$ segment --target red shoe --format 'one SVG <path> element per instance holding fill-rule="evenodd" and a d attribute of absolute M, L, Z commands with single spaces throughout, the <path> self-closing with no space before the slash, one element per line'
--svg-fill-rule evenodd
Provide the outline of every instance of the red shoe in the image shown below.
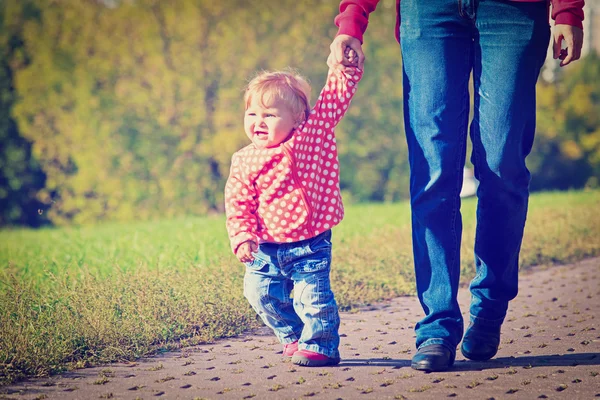
<path fill-rule="evenodd" d="M 297 365 L 304 366 L 312 367 L 332 365 L 336 365 L 340 363 L 340 358 L 331 358 L 319 353 L 307 350 L 300 350 L 296 351 L 292 358 L 292 363 Z"/>
<path fill-rule="evenodd" d="M 296 342 L 285 344 L 283 346 L 283 356 L 286 357 L 292 357 L 298 350 L 298 341 L 294 341 Z"/>

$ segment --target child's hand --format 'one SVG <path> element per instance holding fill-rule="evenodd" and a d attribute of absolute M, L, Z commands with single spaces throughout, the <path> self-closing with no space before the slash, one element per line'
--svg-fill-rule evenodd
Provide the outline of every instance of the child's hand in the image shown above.
<path fill-rule="evenodd" d="M 344 56 L 348 63 L 354 67 L 358 67 L 358 57 L 356 53 L 351 47 L 347 46 L 344 52 Z"/>
<path fill-rule="evenodd" d="M 254 257 L 252 253 L 258 251 L 258 245 L 253 241 L 246 241 L 239 246 L 236 252 L 236 256 L 240 262 L 244 263 L 253 261 Z"/>
<path fill-rule="evenodd" d="M 350 47 L 346 46 L 344 53 L 345 64 L 339 63 L 334 63 L 333 53 L 330 54 L 327 61 L 328 66 L 333 70 L 336 75 L 340 78 L 342 77 L 342 74 L 353 74 L 358 66 L 359 62 L 359 58 L 356 52 Z"/>

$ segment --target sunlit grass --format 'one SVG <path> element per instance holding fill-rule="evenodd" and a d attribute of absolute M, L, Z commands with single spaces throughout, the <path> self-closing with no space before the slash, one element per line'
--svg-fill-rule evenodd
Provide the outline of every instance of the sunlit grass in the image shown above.
<path fill-rule="evenodd" d="M 208 341 L 237 334 L 259 324 L 242 294 L 243 267 L 230 252 L 223 217 L 192 218 L 178 220 L 129 224 L 114 224 L 77 228 L 0 231 L 0 382 L 5 383 L 23 376 L 45 375 L 67 368 L 117 360 L 132 359 L 159 350 Z M 347 206 L 345 221 L 334 230 L 333 286 L 339 305 L 344 309 L 397 296 L 414 294 L 414 279 L 410 233 L 410 211 L 408 203 Z M 521 255 L 522 268 L 543 264 L 568 262 L 600 254 L 600 191 L 537 194 L 532 196 L 526 232 Z M 472 247 L 475 227 L 475 198 L 463 201 L 462 282 L 466 283 L 474 274 Z"/>

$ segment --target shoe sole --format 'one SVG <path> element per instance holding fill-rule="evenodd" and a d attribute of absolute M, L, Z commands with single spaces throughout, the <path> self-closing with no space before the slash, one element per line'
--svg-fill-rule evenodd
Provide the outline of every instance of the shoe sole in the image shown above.
<path fill-rule="evenodd" d="M 293 356 L 291 360 L 293 364 L 310 367 L 327 366 L 336 365 L 340 363 L 340 358 L 330 358 L 326 360 L 311 360 L 305 357 L 301 357 Z"/>
<path fill-rule="evenodd" d="M 433 367 L 430 363 L 411 363 L 411 368 L 416 370 L 430 372 L 441 372 L 449 370 L 451 367 L 451 365 Z"/>

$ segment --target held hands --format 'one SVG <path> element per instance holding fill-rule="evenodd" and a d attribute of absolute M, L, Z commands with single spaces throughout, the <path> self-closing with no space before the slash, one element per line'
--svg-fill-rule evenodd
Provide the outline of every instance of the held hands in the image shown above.
<path fill-rule="evenodd" d="M 244 263 L 253 261 L 254 257 L 252 253 L 256 252 L 258 249 L 258 245 L 253 241 L 246 241 L 239 246 L 236 252 L 236 256 L 240 262 Z"/>
<path fill-rule="evenodd" d="M 553 27 L 552 33 L 554 41 L 553 44 L 553 58 L 561 60 L 560 66 L 563 67 L 574 61 L 578 60 L 581 55 L 581 51 L 583 43 L 583 32 L 580 28 L 563 24 L 558 24 Z M 566 47 L 565 49 L 561 49 L 563 41 L 564 41 Z"/>
<path fill-rule="evenodd" d="M 358 65 L 358 56 L 356 52 L 351 48 L 347 46 L 344 52 L 344 59 L 351 65 L 357 67 Z"/>
<path fill-rule="evenodd" d="M 330 69 L 332 69 L 339 73 L 339 72 L 352 73 L 352 67 L 357 67 L 362 70 L 364 66 L 365 57 L 362 48 L 361 42 L 357 39 L 348 35 L 338 35 L 333 41 L 330 46 L 330 55 L 328 56 L 327 63 Z"/>

